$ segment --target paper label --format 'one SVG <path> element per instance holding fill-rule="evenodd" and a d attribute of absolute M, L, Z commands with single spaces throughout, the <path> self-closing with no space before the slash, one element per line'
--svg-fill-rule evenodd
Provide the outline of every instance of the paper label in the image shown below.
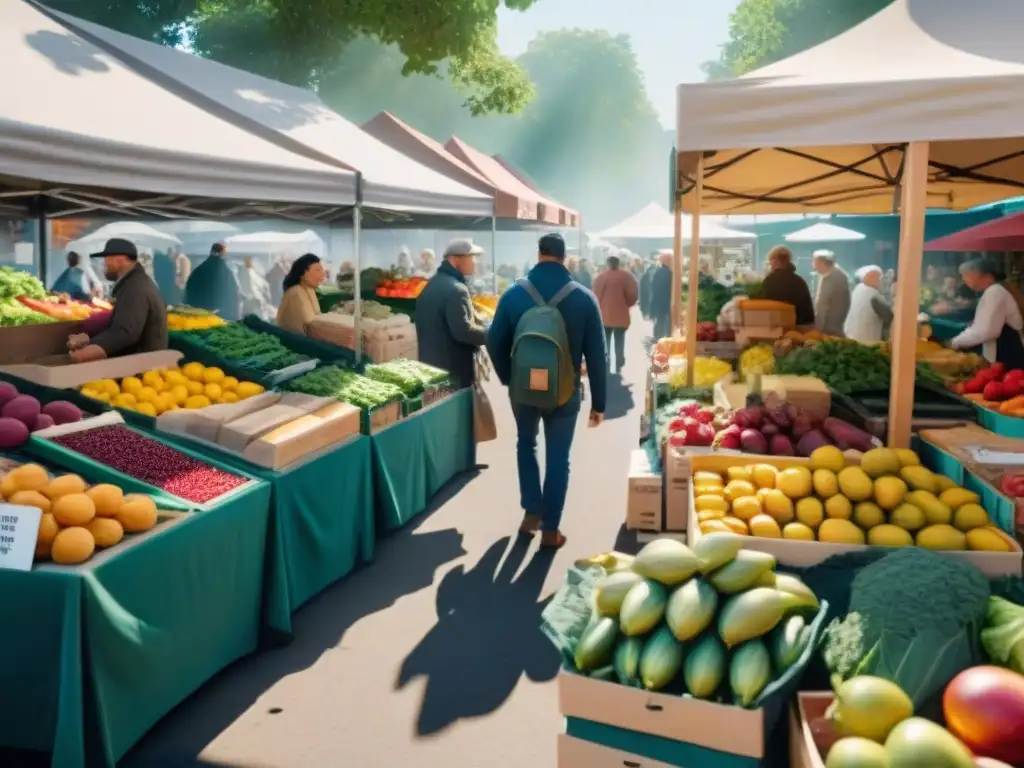
<path fill-rule="evenodd" d="M 31 570 L 38 536 L 42 512 L 39 508 L 6 504 L 0 504 L 0 568 L 25 571 Z"/>
<path fill-rule="evenodd" d="M 544 369 L 530 369 L 529 387 L 531 391 L 539 391 L 546 392 L 549 388 L 548 371 Z"/>
<path fill-rule="evenodd" d="M 1024 453 L 1009 452 L 992 450 L 983 446 L 976 445 L 972 446 L 966 446 L 962 449 L 976 462 L 982 464 L 1009 466 L 1019 466 L 1024 465 Z"/>

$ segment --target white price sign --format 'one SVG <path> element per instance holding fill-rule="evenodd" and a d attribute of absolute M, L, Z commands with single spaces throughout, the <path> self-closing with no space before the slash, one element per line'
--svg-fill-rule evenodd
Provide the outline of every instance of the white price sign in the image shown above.
<path fill-rule="evenodd" d="M 0 504 L 0 568 L 26 571 L 31 570 L 37 541 L 42 512 L 39 508 L 6 504 Z"/>

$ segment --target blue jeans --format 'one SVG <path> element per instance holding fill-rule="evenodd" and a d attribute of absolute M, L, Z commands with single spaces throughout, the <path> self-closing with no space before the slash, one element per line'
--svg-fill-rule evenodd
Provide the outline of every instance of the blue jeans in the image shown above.
<path fill-rule="evenodd" d="M 669 337 L 671 333 L 671 316 L 667 314 L 660 316 L 655 316 L 653 326 L 653 334 L 655 341 L 661 338 Z"/>
<path fill-rule="evenodd" d="M 522 507 L 526 513 L 541 516 L 541 530 L 553 532 L 558 531 L 565 504 L 569 477 L 569 458 L 581 402 L 578 389 L 572 399 L 564 405 L 550 412 L 544 413 L 531 406 L 513 406 L 518 431 L 517 450 L 517 461 Z M 538 431 L 543 421 L 546 453 L 546 464 L 543 488 L 536 452 Z"/>
<path fill-rule="evenodd" d="M 613 328 L 605 327 L 606 349 L 606 354 L 608 362 L 608 369 L 611 370 L 612 350 L 614 340 L 614 348 L 616 364 L 616 370 L 621 371 L 624 366 L 624 359 L 625 339 L 626 329 L 622 328 Z"/>

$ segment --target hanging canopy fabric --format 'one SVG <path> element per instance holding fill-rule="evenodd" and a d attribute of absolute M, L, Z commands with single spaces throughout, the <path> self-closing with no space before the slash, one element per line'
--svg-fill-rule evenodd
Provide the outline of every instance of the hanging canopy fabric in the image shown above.
<path fill-rule="evenodd" d="M 610 228 L 597 233 L 602 240 L 671 240 L 674 236 L 674 215 L 657 203 L 651 202 L 641 210 Z M 702 217 L 700 221 L 700 241 L 752 241 L 758 239 L 756 234 L 739 230 L 730 229 L 721 225 L 717 217 Z M 683 216 L 683 231 L 684 239 L 689 240 L 692 229 L 689 217 Z"/>
<path fill-rule="evenodd" d="M 354 175 L 293 153 L 210 114 L 143 77 L 100 48 L 24 0 L 6 0 L 0 4 L 0 68 L 6 73 L 0 105 L 0 172 L 6 188 L 41 190 L 50 184 L 239 200 L 276 201 L 335 205 L 345 203 L 344 187 L 353 185 Z"/>
<path fill-rule="evenodd" d="M 65 250 L 74 251 L 86 256 L 93 252 L 101 251 L 108 239 L 115 238 L 121 238 L 129 240 L 139 246 L 162 247 L 181 245 L 181 240 L 172 234 L 166 233 L 144 223 L 136 221 L 112 222 L 102 226 L 90 233 L 68 244 Z"/>
<path fill-rule="evenodd" d="M 175 49 L 141 40 L 67 15 L 50 12 L 65 25 L 100 46 L 139 73 L 192 103 L 288 150 L 351 173 L 358 171 L 362 177 L 362 202 L 367 208 L 456 216 L 490 216 L 494 207 L 491 195 L 470 188 L 413 161 L 389 147 L 328 108 L 313 92 L 263 78 Z M 167 126 L 202 144 L 206 137 L 192 125 L 186 123 Z M 355 201 L 354 176 L 347 188 L 350 203 Z"/>
<path fill-rule="evenodd" d="M 167 232 L 182 237 L 188 237 L 207 236 L 211 234 L 229 235 L 238 232 L 238 228 L 230 223 L 218 221 L 190 220 L 175 220 L 155 224 L 156 228 L 163 232 Z"/>
<path fill-rule="evenodd" d="M 542 205 L 556 208 L 558 212 L 560 225 L 569 228 L 575 228 L 579 226 L 579 213 L 549 198 L 539 189 L 539 185 L 524 172 L 499 154 L 494 154 L 492 158 L 528 188 L 537 195 Z"/>
<path fill-rule="evenodd" d="M 310 229 L 295 233 L 268 231 L 260 231 L 235 235 L 225 238 L 224 242 L 227 252 L 245 255 L 267 255 L 285 251 L 297 256 L 308 252 L 322 257 L 327 252 L 323 239 Z"/>
<path fill-rule="evenodd" d="M 864 240 L 866 236 L 862 233 L 843 227 L 828 223 L 820 222 L 786 235 L 783 240 L 790 243 L 819 243 L 850 242 Z"/>
<path fill-rule="evenodd" d="M 454 136 L 444 146 L 445 150 L 476 173 L 488 180 L 494 188 L 515 200 L 517 214 L 514 218 L 545 223 L 555 225 L 559 225 L 559 213 L 557 208 L 544 205 L 537 194 L 495 160 Z"/>
<path fill-rule="evenodd" d="M 1020 194 L 1024 178 L 1024 99 L 1024 49 L 1020 44 L 1020 31 L 1024 26 L 1024 4 L 1015 0 L 898 0 L 854 28 L 818 46 L 733 80 L 680 85 L 677 90 L 677 126 L 678 174 L 686 211 L 692 207 L 693 177 L 699 155 L 706 157 L 702 211 L 718 213 L 759 213 L 818 210 L 839 213 L 892 213 L 897 199 L 905 143 L 913 141 L 931 141 L 927 207 L 961 209 Z"/>
<path fill-rule="evenodd" d="M 1024 212 L 1022 212 L 986 222 L 925 243 L 925 250 L 934 251 L 978 252 L 1011 252 L 1024 251 Z"/>

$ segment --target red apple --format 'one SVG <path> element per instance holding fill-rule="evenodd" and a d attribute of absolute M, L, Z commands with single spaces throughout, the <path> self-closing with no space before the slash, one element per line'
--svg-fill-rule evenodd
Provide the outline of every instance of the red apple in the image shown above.
<path fill-rule="evenodd" d="M 1004 389 L 1002 384 L 996 381 L 989 381 L 985 385 L 982 392 L 983 396 L 986 401 L 997 401 L 1005 399 Z"/>
<path fill-rule="evenodd" d="M 678 416 L 670 421 L 667 428 L 670 433 L 675 433 L 685 431 L 686 425 L 686 419 Z"/>

